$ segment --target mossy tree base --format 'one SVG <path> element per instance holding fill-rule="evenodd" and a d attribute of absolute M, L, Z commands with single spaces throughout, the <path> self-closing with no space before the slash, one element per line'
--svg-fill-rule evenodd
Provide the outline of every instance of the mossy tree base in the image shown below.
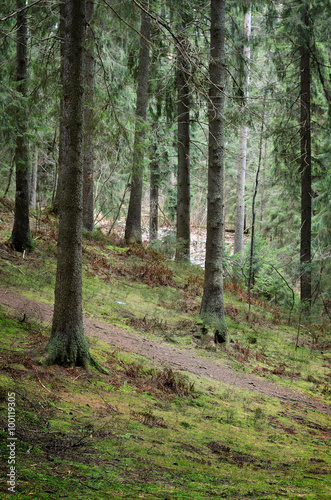
<path fill-rule="evenodd" d="M 47 365 L 57 364 L 61 366 L 80 366 L 89 371 L 93 367 L 102 373 L 109 373 L 91 356 L 88 343 L 84 333 L 83 325 L 75 328 L 67 326 L 61 330 L 53 330 L 51 337 L 46 348 L 47 353 L 42 362 Z"/>

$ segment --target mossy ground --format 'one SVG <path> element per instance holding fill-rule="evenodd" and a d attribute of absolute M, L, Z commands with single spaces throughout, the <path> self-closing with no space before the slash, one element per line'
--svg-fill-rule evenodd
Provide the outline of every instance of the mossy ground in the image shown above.
<path fill-rule="evenodd" d="M 215 498 L 243 499 L 330 499 L 331 436 L 329 415 L 301 408 L 293 404 L 189 374 L 181 375 L 154 365 L 152 361 L 111 347 L 95 338 L 89 343 L 92 354 L 109 372 L 109 376 L 96 372 L 88 373 L 79 368 L 46 367 L 39 364 L 50 334 L 40 321 L 28 318 L 23 322 L 15 314 L 3 309 L 0 313 L 1 450 L 5 459 L 1 463 L 1 497 L 5 497 L 7 489 L 6 476 L 8 472 L 7 423 L 8 392 L 16 392 L 16 499 L 110 499 L 180 499 L 195 500 Z M 225 295 L 230 344 L 225 348 L 214 351 L 211 332 L 202 336 L 197 318 L 201 296 L 203 274 L 199 268 L 163 261 L 161 256 L 145 251 L 113 247 L 103 238 L 85 237 L 84 242 L 84 309 L 86 314 L 101 318 L 128 330 L 165 341 L 188 351 L 193 350 L 216 360 L 222 360 L 241 371 L 252 372 L 320 399 L 326 403 L 330 401 L 330 345 L 326 327 L 301 329 L 297 348 L 297 326 L 288 326 L 280 311 L 256 299 L 248 322 L 245 294 L 228 286 Z M 23 257 L 6 247 L 6 227 L 0 232 L 0 269 L 3 285 L 39 300 L 52 302 L 55 272 L 56 221 L 46 215 L 44 222 L 32 230 L 36 243 L 36 251 Z"/>

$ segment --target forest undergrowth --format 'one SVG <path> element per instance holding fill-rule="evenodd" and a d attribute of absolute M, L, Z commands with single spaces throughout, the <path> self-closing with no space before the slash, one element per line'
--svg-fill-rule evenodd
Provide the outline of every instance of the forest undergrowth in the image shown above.
<path fill-rule="evenodd" d="M 8 430 L 7 421 L 8 393 L 15 393 L 16 413 L 16 499 L 55 499 L 59 498 L 120 499 L 207 499 L 216 497 L 234 499 L 330 499 L 330 475 L 330 415 L 303 408 L 294 403 L 260 394 L 186 372 L 179 372 L 166 365 L 160 366 L 152 360 L 113 346 L 95 338 L 89 339 L 91 352 L 108 371 L 108 375 L 72 367 L 44 366 L 40 363 L 50 333 L 49 326 L 34 317 L 23 317 L 13 310 L 0 307 L 1 449 L 6 458 Z M 98 318 L 130 332 L 186 350 L 188 356 L 194 352 L 245 373 L 253 373 L 327 404 L 331 397 L 330 340 L 327 323 L 302 325 L 294 312 L 289 326 L 287 311 L 254 295 L 248 318 L 247 291 L 229 281 L 225 286 L 225 304 L 229 335 L 229 344 L 215 348 L 212 331 L 204 331 L 198 317 L 203 284 L 203 271 L 197 266 L 173 263 L 151 248 L 117 246 L 101 233 L 86 233 L 83 244 L 83 280 L 84 312 L 87 317 Z M 0 229 L 0 260 L 1 286 L 42 302 L 52 303 L 55 278 L 57 222 L 50 213 L 36 217 L 32 230 L 36 246 L 34 253 L 24 255 L 14 252 L 8 244 L 12 214 L 10 207 L 2 207 Z M 8 465 L 7 460 L 1 463 L 1 497 L 6 497 Z"/>

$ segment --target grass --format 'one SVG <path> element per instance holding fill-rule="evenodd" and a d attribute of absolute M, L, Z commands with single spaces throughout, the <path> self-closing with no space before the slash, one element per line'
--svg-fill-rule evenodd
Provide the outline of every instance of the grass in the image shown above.
<path fill-rule="evenodd" d="M 89 344 L 94 357 L 109 370 L 109 375 L 85 372 L 79 368 L 46 367 L 39 364 L 50 332 L 39 320 L 28 317 L 26 321 L 8 310 L 0 309 L 0 446 L 2 454 L 0 499 L 7 497 L 8 449 L 8 392 L 16 392 L 16 457 L 17 477 L 15 499 L 72 499 L 156 499 L 201 500 L 214 498 L 243 499 L 330 499 L 331 436 L 329 415 L 299 407 L 289 402 L 244 390 L 189 373 L 175 373 L 167 368 L 155 365 L 152 360 L 115 348 L 100 340 L 92 339 Z M 145 251 L 113 247 L 102 236 L 95 239 L 89 235 L 84 240 L 84 310 L 86 314 L 113 323 L 130 332 L 167 342 L 173 346 L 203 355 L 247 373 L 254 373 L 328 403 L 330 399 L 330 347 L 328 334 L 321 329 L 318 342 L 314 343 L 307 330 L 302 329 L 296 349 L 297 329 L 281 319 L 281 312 L 262 302 L 253 303 L 251 319 L 247 320 L 247 304 L 242 293 L 228 285 L 225 296 L 230 342 L 228 347 L 214 350 L 211 331 L 202 336 L 197 315 L 201 298 L 203 273 L 197 267 L 166 262 L 156 254 Z M 53 298 L 56 246 L 56 221 L 48 217 L 35 231 L 36 251 L 24 258 L 6 247 L 8 211 L 0 214 L 5 226 L 0 231 L 0 269 L 3 285 L 35 299 L 51 303 Z"/>

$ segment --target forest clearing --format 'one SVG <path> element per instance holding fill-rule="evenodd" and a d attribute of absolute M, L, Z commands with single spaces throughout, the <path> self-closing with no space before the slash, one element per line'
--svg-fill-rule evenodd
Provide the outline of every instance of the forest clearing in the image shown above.
<path fill-rule="evenodd" d="M 2 454 L 0 499 L 12 494 L 16 499 L 125 499 L 201 500 L 215 498 L 263 500 L 329 500 L 331 496 L 331 209 L 330 128 L 331 120 L 330 55 L 331 3 L 326 0 L 247 1 L 200 0 L 2 0 L 0 10 L 0 447 Z"/>

